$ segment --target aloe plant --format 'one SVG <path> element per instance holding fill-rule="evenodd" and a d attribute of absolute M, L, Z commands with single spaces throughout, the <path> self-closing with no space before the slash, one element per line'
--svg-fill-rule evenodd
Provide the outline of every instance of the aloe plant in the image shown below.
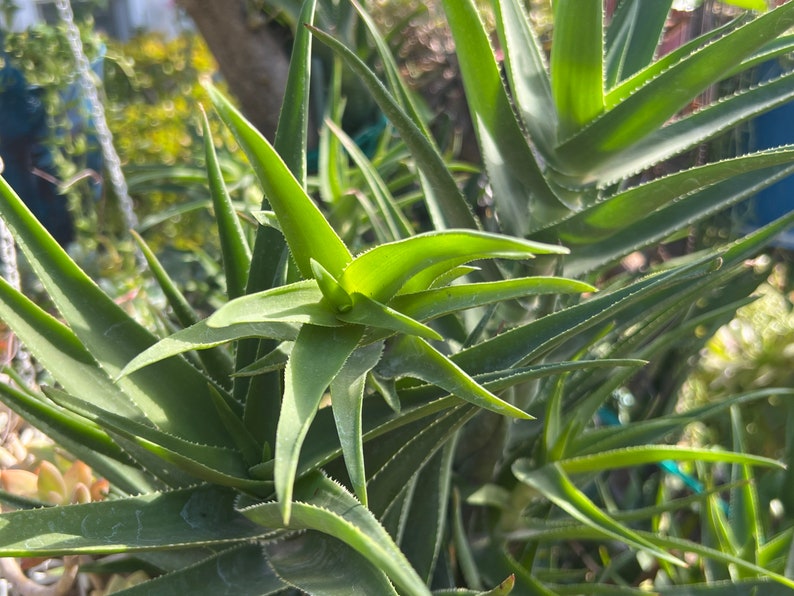
<path fill-rule="evenodd" d="M 253 245 L 241 227 L 205 125 L 206 167 L 222 249 L 228 302 L 207 318 L 198 317 L 140 236 L 141 250 L 172 308 L 180 330 L 158 338 L 117 307 L 45 232 L 8 185 L 0 181 L 0 212 L 60 314 L 57 319 L 0 280 L 0 313 L 57 383 L 41 390 L 0 385 L 0 397 L 112 483 L 106 501 L 41 509 L 15 496 L 16 511 L 0 515 L 0 556 L 128 553 L 143 562 L 155 550 L 164 575 L 124 593 L 166 594 L 178 590 L 272 595 L 292 588 L 319 594 L 444 594 L 459 586 L 483 594 L 608 592 L 624 566 L 647 554 L 680 583 L 705 583 L 707 575 L 676 573 L 682 550 L 736 573 L 748 585 L 794 586 L 772 554 L 788 552 L 791 534 L 782 534 L 771 547 L 744 549 L 748 530 L 727 531 L 712 486 L 691 497 L 618 510 L 602 473 L 619 468 L 658 465 L 676 472 L 678 463 L 733 465 L 749 524 L 761 516 L 746 487 L 754 466 L 780 468 L 780 462 L 745 453 L 739 441 L 735 453 L 663 444 L 688 423 L 770 395 L 770 391 L 744 395 L 690 413 L 665 412 L 604 429 L 596 423 L 615 391 L 627 388 L 642 367 L 662 366 L 664 357 L 696 352 L 703 334 L 747 301 L 760 276 L 745 263 L 794 219 L 790 215 L 741 240 L 673 261 L 641 278 L 618 276 L 599 292 L 590 282 L 617 258 L 670 235 L 789 172 L 793 147 L 706 165 L 635 186 L 623 179 L 789 97 L 790 75 L 670 124 L 664 125 L 700 89 L 774 52 L 790 50 L 791 39 L 778 37 L 794 20 L 791 3 L 754 19 L 746 17 L 662 59 L 626 51 L 661 30 L 660 18 L 648 19 L 649 3 L 625 1 L 604 36 L 600 1 L 562 0 L 555 5 L 555 34 L 550 70 L 518 0 L 498 0 L 494 5 L 510 85 L 504 87 L 487 33 L 471 0 L 445 1 L 502 233 L 484 232 L 370 18 L 354 3 L 382 61 L 385 83 L 341 43 L 320 29 L 298 28 L 281 126 L 271 146 L 215 88 L 208 88 L 215 109 L 245 152 L 265 196 Z M 364 83 L 400 135 L 434 229 L 415 230 L 385 181 L 384 163 L 371 163 L 337 127 L 339 112 L 329 112 L 319 175 L 323 204 L 306 192 L 307 79 L 313 38 L 323 41 Z M 604 576 L 587 586 L 555 573 L 548 543 L 575 538 L 601 546 Z M 660 517 L 705 503 L 718 541 L 708 545 L 660 531 Z M 337 142 L 351 153 L 366 199 L 335 211 L 343 182 L 329 148 Z M 350 242 L 331 223 L 344 210 L 356 219 Z M 299 22 L 312 24 L 315 1 L 306 1 Z M 718 583 L 692 589 L 720 592 Z"/>

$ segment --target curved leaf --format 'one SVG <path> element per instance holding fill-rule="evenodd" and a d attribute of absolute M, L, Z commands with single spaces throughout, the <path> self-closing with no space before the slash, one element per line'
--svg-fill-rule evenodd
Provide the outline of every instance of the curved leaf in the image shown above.
<path fill-rule="evenodd" d="M 513 472 L 518 480 L 539 491 L 542 495 L 578 521 L 585 524 L 598 531 L 601 535 L 624 542 L 636 548 L 647 551 L 660 559 L 676 565 L 687 566 L 684 562 L 661 549 L 652 542 L 612 518 L 601 510 L 582 492 L 570 481 L 561 466 L 561 462 L 555 462 L 536 469 L 526 460 L 517 460 L 512 467 Z"/>
<path fill-rule="evenodd" d="M 339 320 L 355 324 L 366 325 L 372 331 L 391 331 L 440 341 L 444 338 L 431 328 L 400 312 L 369 298 L 365 295 L 356 292 L 352 294 L 353 306 L 349 311 L 336 314 Z"/>
<path fill-rule="evenodd" d="M 327 33 L 315 28 L 311 28 L 314 35 L 338 54 L 353 71 L 360 77 L 385 115 L 398 131 L 404 142 L 410 149 L 416 164 L 427 181 L 423 185 L 431 211 L 435 212 L 440 221 L 436 222 L 438 228 L 455 227 L 477 229 L 477 222 L 438 150 L 430 140 L 406 113 L 373 72 L 350 49 Z"/>
<path fill-rule="evenodd" d="M 665 445 L 642 445 L 567 458 L 558 462 L 560 469 L 570 474 L 594 472 L 617 468 L 641 465 L 669 460 L 715 462 L 733 463 L 768 467 L 785 468 L 785 464 L 769 458 L 747 454 L 696 448 Z"/>
<path fill-rule="evenodd" d="M 203 545 L 223 544 L 235 541 L 245 541 L 267 535 L 267 530 L 249 521 L 235 510 L 236 491 L 215 486 L 203 486 L 193 488 L 85 504 L 7 513 L 0 515 L 0 556 L 55 556 L 71 554 L 104 554 Z"/>
<path fill-rule="evenodd" d="M 297 20 L 290 59 L 290 64 L 283 102 L 274 141 L 274 148 L 283 159 L 285 164 L 301 185 L 305 187 L 307 164 L 307 138 L 310 100 L 309 89 L 311 78 L 312 37 L 304 25 L 314 23 L 317 0 L 308 0 L 302 3 L 302 8 Z"/>
<path fill-rule="evenodd" d="M 546 160 L 553 160 L 553 150 L 557 142 L 557 114 L 551 92 L 551 87 L 545 55 L 537 37 L 529 24 L 529 20 L 520 3 L 516 0 L 499 0 L 494 3 L 499 38 L 505 53 L 505 61 L 511 89 L 515 97 L 515 108 L 522 117 L 522 121 L 527 128 L 531 141 L 537 145 Z"/>
<path fill-rule="evenodd" d="M 480 385 L 447 357 L 431 346 L 423 339 L 412 336 L 403 336 L 391 345 L 382 372 L 389 371 L 397 375 L 414 377 L 437 386 L 457 397 L 480 407 L 500 414 L 522 419 L 533 419 L 529 414 L 498 397 Z M 389 366 L 393 359 L 394 368 L 390 370 Z"/>
<path fill-rule="evenodd" d="M 267 323 L 310 324 L 324 326 L 338 326 L 342 324 L 336 320 L 334 309 L 322 303 L 323 295 L 315 280 L 306 280 L 241 297 L 231 301 L 221 307 L 206 320 L 206 326 L 219 329 L 226 326 L 244 323 Z"/>
<path fill-rule="evenodd" d="M 536 254 L 566 254 L 568 249 L 559 246 L 532 242 L 508 236 L 484 232 L 451 230 L 439 232 L 430 232 L 390 243 L 379 245 L 357 257 L 347 266 L 338 282 L 349 292 L 358 292 L 382 303 L 392 298 L 409 279 L 431 266 L 445 262 L 450 269 L 473 260 L 497 258 L 514 259 L 531 259 Z"/>
<path fill-rule="evenodd" d="M 762 47 L 766 41 L 779 35 L 794 24 L 794 5 L 787 3 L 756 18 L 698 49 L 639 88 L 558 147 L 559 155 L 573 171 L 586 173 L 608 156 L 629 147 L 660 127 L 705 88 L 721 79 L 724 73 L 745 57 Z"/>
<path fill-rule="evenodd" d="M 591 176 L 602 185 L 620 181 L 709 140 L 735 126 L 767 111 L 791 101 L 794 96 L 794 71 L 771 81 L 761 83 L 747 90 L 736 93 L 654 131 L 629 149 L 605 160 L 593 169 Z"/>
<path fill-rule="evenodd" d="M 56 306 L 71 328 L 68 353 L 70 358 L 80 352 L 78 359 L 83 365 L 79 369 L 65 370 L 60 367 L 48 365 L 49 370 L 60 376 L 72 375 L 77 385 L 70 386 L 69 390 L 79 394 L 84 383 L 90 379 L 104 385 L 101 377 L 117 375 L 132 358 L 156 342 L 156 338 L 132 318 L 97 286 L 71 259 L 33 216 L 4 179 L 0 178 L 0 213 Z M 231 447 L 232 442 L 226 432 L 207 416 L 199 413 L 213 411 L 206 377 L 182 359 L 170 359 L 119 381 L 119 387 L 128 398 L 120 398 L 117 389 L 109 391 L 117 396 L 116 411 L 123 407 L 139 420 L 142 412 L 151 422 L 172 433 L 199 442 Z M 39 322 L 24 331 L 42 335 L 50 331 Z M 24 339 L 35 354 L 36 339 L 31 343 Z M 82 346 L 75 346 L 76 337 Z"/>
<path fill-rule="evenodd" d="M 290 355 L 284 375 L 285 380 L 284 390 L 276 434 L 274 475 L 279 505 L 285 525 L 289 523 L 291 513 L 293 485 L 297 471 L 301 447 L 323 396 L 331 383 L 357 345 L 363 333 L 363 327 L 351 326 L 336 328 L 307 325 L 301 328 Z"/>
<path fill-rule="evenodd" d="M 334 418 L 346 468 L 355 494 L 363 505 L 367 507 L 367 495 L 363 448 L 362 423 L 362 408 L 367 374 L 375 367 L 381 357 L 383 349 L 383 343 L 375 343 L 355 350 L 331 383 L 330 387 Z"/>
<path fill-rule="evenodd" d="M 611 87 L 647 66 L 653 59 L 668 17 L 673 1 L 669 0 L 650 3 L 639 0 L 629 0 L 619 4 L 612 17 L 606 34 L 605 73 L 606 86 Z"/>
<path fill-rule="evenodd" d="M 202 111 L 202 120 L 205 158 L 211 196 L 219 235 L 225 275 L 228 298 L 233 298 L 244 295 L 251 261 L 251 253 L 237 214 L 234 208 L 223 178 L 206 114 Z"/>
<path fill-rule="evenodd" d="M 240 113 L 224 96 L 211 85 L 206 85 L 216 109 L 246 153 L 269 202 L 278 219 L 291 253 L 302 275 L 307 278 L 313 277 L 308 259 L 313 258 L 322 264 L 328 271 L 337 277 L 352 258 L 347 248 L 309 196 L 268 141 Z"/>
<path fill-rule="evenodd" d="M 494 191 L 494 198 L 504 226 L 512 233 L 521 237 L 531 228 L 530 219 L 536 219 L 543 223 L 560 216 L 565 210 L 564 205 L 549 185 L 515 115 L 513 107 L 504 87 L 498 65 L 485 26 L 480 19 L 474 2 L 470 0 L 445 0 L 443 4 L 455 42 L 466 94 L 477 133 L 486 171 Z M 531 47 L 514 49 L 516 54 L 532 51 Z M 551 110 L 553 120 L 555 112 Z"/>
<path fill-rule="evenodd" d="M 348 545 L 385 573 L 396 586 L 407 594 L 430 595 L 429 590 L 411 567 L 405 557 L 371 512 L 364 507 L 350 494 L 334 482 L 316 472 L 296 484 L 295 496 L 297 500 L 293 505 L 293 513 L 288 523 L 284 524 L 279 506 L 275 503 L 263 503 L 242 509 L 241 513 L 253 521 L 266 527 L 285 527 L 289 529 L 303 529 L 316 530 L 332 536 Z"/>
<path fill-rule="evenodd" d="M 221 327 L 210 327 L 205 320 L 177 332 L 168 337 L 161 340 L 131 360 L 119 374 L 123 376 L 166 358 L 192 350 L 202 350 L 245 338 L 270 338 L 289 341 L 296 339 L 298 332 L 297 325 L 282 322 L 238 323 L 231 324 Z"/>
<path fill-rule="evenodd" d="M 436 318 L 447 314 L 496 302 L 510 300 L 538 294 L 559 293 L 579 293 L 596 291 L 594 287 L 584 282 L 559 277 L 528 277 L 515 279 L 448 286 L 410 294 L 400 294 L 388 303 L 393 308 L 415 319 L 424 320 Z"/>
<path fill-rule="evenodd" d="M 794 162 L 794 145 L 759 152 L 688 169 L 665 176 L 618 193 L 552 226 L 540 234 L 552 238 L 557 238 L 570 245 L 588 244 L 611 237 L 620 230 L 631 228 L 631 232 L 636 235 L 638 227 L 643 225 L 649 214 L 671 203 L 685 199 L 724 181 L 731 181 L 741 174 Z"/>
<path fill-rule="evenodd" d="M 122 596 L 171 596 L 178 594 L 202 593 L 229 596 L 236 594 L 255 596 L 273 596 L 283 592 L 287 586 L 275 573 L 269 564 L 262 545 L 257 543 L 251 543 L 226 549 L 199 562 L 176 570 L 119 592 Z M 161 558 L 163 553 L 157 553 Z"/>

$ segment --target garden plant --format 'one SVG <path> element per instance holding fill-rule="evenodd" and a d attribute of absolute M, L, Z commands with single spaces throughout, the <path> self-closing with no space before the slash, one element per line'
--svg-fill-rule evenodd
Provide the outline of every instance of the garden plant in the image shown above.
<path fill-rule="evenodd" d="M 206 84 L 212 106 L 245 153 L 265 198 L 260 210 L 239 214 L 230 198 L 208 123 L 204 127 L 207 178 L 221 245 L 227 302 L 207 317 L 198 316 L 140 236 L 139 245 L 173 312 L 175 332 L 155 334 L 126 313 L 82 271 L 35 220 L 11 187 L 0 180 L 0 212 L 58 312 L 55 316 L 0 280 L 0 314 L 52 379 L 39 390 L 12 383 L 0 386 L 0 399 L 111 483 L 104 501 L 47 507 L 33 498 L 4 495 L 18 509 L 0 515 L 0 557 L 125 554 L 157 576 L 123 594 L 274 594 L 296 590 L 317 594 L 702 594 L 789 593 L 792 531 L 773 523 L 753 487 L 759 470 L 782 470 L 782 462 L 745 452 L 740 405 L 773 395 L 790 400 L 789 389 L 767 389 L 732 396 L 684 413 L 673 408 L 689 357 L 743 304 L 766 275 L 748 262 L 794 219 L 789 215 L 739 240 L 660 263 L 639 275 L 614 269 L 627 254 L 688 233 L 691 226 L 794 171 L 794 147 L 788 146 L 694 166 L 654 178 L 646 172 L 794 96 L 794 74 L 789 73 L 683 116 L 678 114 L 709 85 L 793 50 L 794 2 L 761 13 L 748 13 L 660 58 L 655 53 L 672 2 L 622 1 L 606 27 L 601 0 L 555 1 L 551 58 L 548 62 L 520 0 L 493 0 L 498 52 L 473 0 L 444 0 L 487 181 L 481 194 L 461 182 L 468 173 L 442 154 L 415 97 L 406 89 L 387 45 L 364 8 L 352 3 L 381 60 L 378 73 L 331 33 L 312 26 L 316 0 L 307 0 L 300 11 L 285 103 L 275 141 L 270 144 L 216 87 Z M 390 123 L 374 156 L 368 159 L 342 131 L 341 75 L 356 76 Z M 312 47 L 321 44 L 333 53 L 335 66 L 319 148 L 316 194 L 308 192 L 306 139 Z M 722 414 L 733 416 L 733 451 L 675 444 L 687 423 Z M 686 481 L 691 491 L 675 490 L 669 478 Z M 409 182 L 413 198 L 394 198 Z"/>

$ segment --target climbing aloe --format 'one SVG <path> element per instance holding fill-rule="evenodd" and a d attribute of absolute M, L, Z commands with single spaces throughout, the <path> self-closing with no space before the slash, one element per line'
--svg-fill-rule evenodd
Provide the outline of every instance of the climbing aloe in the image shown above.
<path fill-rule="evenodd" d="M 163 574 L 126 594 L 171 594 L 176 588 L 208 593 L 273 594 L 293 589 L 322 594 L 446 594 L 465 585 L 469 594 L 608 592 L 652 556 L 661 594 L 672 580 L 706 584 L 707 575 L 678 573 L 683 550 L 742 574 L 743 585 L 794 587 L 781 562 L 792 547 L 790 532 L 754 549 L 738 543 L 724 521 L 717 490 L 689 482 L 701 492 L 669 502 L 619 504 L 603 472 L 641 466 L 688 479 L 676 462 L 734 466 L 741 515 L 729 511 L 731 523 L 759 524 L 759 509 L 748 486 L 755 468 L 780 469 L 775 460 L 738 452 L 660 445 L 693 421 L 790 390 L 759 391 L 691 412 L 656 412 L 651 405 L 675 393 L 682 369 L 710 331 L 747 300 L 761 275 L 746 263 L 794 219 L 790 215 L 741 240 L 697 252 L 636 277 L 607 268 L 630 252 L 669 235 L 791 172 L 794 148 L 786 147 L 713 163 L 639 183 L 628 177 L 792 97 L 791 73 L 680 119 L 668 122 L 701 88 L 792 47 L 792 38 L 779 35 L 794 23 L 794 3 L 755 17 L 745 16 L 662 58 L 653 55 L 670 4 L 623 0 L 605 31 L 600 0 L 561 0 L 555 3 L 551 66 L 519 0 L 493 0 L 496 29 L 505 62 L 500 64 L 474 0 L 444 1 L 484 162 L 484 184 L 493 195 L 498 216 L 484 223 L 441 150 L 372 19 L 360 4 L 321 3 L 325 23 L 338 7 L 348 22 L 357 10 L 385 78 L 330 32 L 311 27 L 316 2 L 306 0 L 299 15 L 286 103 L 271 145 L 215 87 L 207 87 L 214 109 L 245 153 L 265 198 L 246 219 L 257 222 L 253 243 L 234 211 L 207 125 L 204 129 L 208 186 L 216 215 L 228 300 L 207 317 L 197 316 L 140 235 L 142 253 L 174 312 L 176 331 L 156 337 L 115 304 L 44 231 L 11 188 L 0 181 L 0 212 L 59 312 L 55 317 L 0 280 L 0 314 L 48 371 L 56 386 L 37 389 L 0 385 L 0 397 L 114 484 L 109 501 L 51 509 L 14 497 L 16 511 L 0 514 L 0 556 L 129 553 L 151 562 Z M 308 188 L 305 164 L 312 40 L 322 41 L 362 81 L 391 123 L 375 156 L 364 155 L 341 128 L 339 109 L 329 109 L 322 135 L 318 199 Z M 660 518 L 700 508 L 725 546 L 722 550 L 662 531 Z M 604 576 L 585 587 L 553 567 L 554 552 L 568 552 L 567 544 L 596 544 L 587 564 L 599 566 Z M 647 416 L 606 426 L 618 395 L 648 386 Z M 395 159 L 419 192 L 430 221 L 419 219 L 391 191 Z M 338 85 L 331 85 L 332 106 L 342 106 Z M 718 593 L 721 586 L 695 585 L 697 593 Z M 662 366 L 665 384 L 646 381 Z M 342 233 L 340 212 L 354 220 Z M 295 2 L 279 2 L 296 19 Z M 330 152 L 345 147 L 353 161 Z M 565 561 L 579 574 L 580 561 Z"/>

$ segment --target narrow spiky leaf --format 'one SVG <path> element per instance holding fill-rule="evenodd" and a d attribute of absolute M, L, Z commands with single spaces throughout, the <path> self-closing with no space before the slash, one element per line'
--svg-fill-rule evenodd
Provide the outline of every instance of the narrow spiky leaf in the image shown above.
<path fill-rule="evenodd" d="M 537 490 L 545 497 L 577 520 L 598 531 L 601 535 L 624 542 L 636 548 L 648 551 L 658 558 L 675 565 L 686 566 L 684 562 L 670 554 L 624 525 L 616 521 L 600 509 L 582 492 L 572 483 L 558 462 L 548 464 L 540 468 L 533 468 L 527 460 L 517 460 L 512 467 L 513 472 L 520 481 Z"/>
<path fill-rule="evenodd" d="M 151 493 L 146 495 L 86 504 L 7 513 L 0 516 L 0 556 L 55 556 L 71 554 L 104 554 L 203 545 L 221 544 L 260 537 L 266 534 L 267 530 L 250 522 L 233 508 L 237 492 L 215 486 L 204 486 L 164 493 Z"/>
<path fill-rule="evenodd" d="M 364 294 L 380 302 L 390 300 L 406 282 L 423 270 L 440 263 L 446 263 L 448 269 L 478 259 L 504 258 L 509 259 L 531 259 L 536 254 L 565 254 L 568 250 L 560 246 L 532 242 L 508 236 L 483 232 L 449 230 L 451 231 L 425 233 L 404 240 L 379 245 L 357 257 L 345 270 L 338 282 L 347 290 Z"/>
<path fill-rule="evenodd" d="M 312 37 L 304 25 L 314 23 L 316 0 L 306 0 L 303 4 L 296 24 L 289 69 L 285 92 L 274 143 L 274 148 L 283 159 L 285 164 L 301 185 L 305 187 L 307 168 L 307 138 L 309 114 L 311 70 Z"/>
<path fill-rule="evenodd" d="M 324 394 L 358 343 L 363 333 L 363 327 L 353 326 L 334 328 L 305 325 L 300 330 L 286 367 L 284 391 L 276 434 L 275 459 L 275 481 L 280 510 L 285 524 L 289 523 L 292 505 L 293 484 L 296 476 L 301 447 Z"/>
<path fill-rule="evenodd" d="M 352 258 L 349 251 L 312 200 L 272 146 L 218 90 L 208 84 L 207 89 L 218 112 L 246 153 L 269 202 L 279 221 L 291 253 L 302 275 L 307 278 L 313 277 L 309 261 L 313 257 L 334 275 L 338 275 Z"/>
<path fill-rule="evenodd" d="M 400 550 L 370 511 L 362 506 L 355 498 L 340 486 L 315 471 L 296 486 L 296 501 L 293 506 L 293 515 L 288 523 L 283 523 L 279 507 L 274 503 L 265 503 L 242 509 L 241 513 L 253 521 L 267 527 L 286 527 L 290 529 L 312 529 L 328 534 L 347 544 L 384 572 L 395 585 L 405 593 L 430 596 L 430 591 L 412 568 Z"/>
<path fill-rule="evenodd" d="M 551 70 L 552 94 L 557 108 L 560 130 L 559 142 L 579 131 L 604 110 L 603 36 L 603 3 L 599 0 L 557 0 L 553 6 L 555 23 L 551 56 Z"/>
<path fill-rule="evenodd" d="M 251 260 L 251 253 L 248 244 L 224 181 L 206 114 L 202 110 L 202 119 L 205 158 L 211 196 L 220 240 L 226 283 L 227 294 L 230 299 L 243 295 L 246 287 Z"/>
<path fill-rule="evenodd" d="M 356 349 L 331 383 L 330 387 L 334 418 L 346 468 L 356 495 L 363 505 L 367 507 L 367 495 L 363 448 L 362 421 L 362 408 L 367 374 L 373 369 L 380 359 L 383 348 L 383 343 L 376 343 Z"/>
<path fill-rule="evenodd" d="M 398 131 L 415 158 L 415 162 L 428 183 L 423 187 L 434 204 L 430 206 L 439 214 L 441 227 L 458 227 L 474 229 L 478 227 L 470 208 L 463 197 L 441 154 L 431 141 L 405 112 L 392 95 L 363 61 L 342 43 L 323 31 L 312 27 L 313 34 L 324 43 L 331 47 L 362 80 L 385 115 Z"/>
<path fill-rule="evenodd" d="M 67 353 L 78 358 L 88 379 L 116 375 L 133 357 L 153 344 L 157 339 L 132 318 L 94 283 L 74 262 L 64 250 L 44 229 L 4 179 L 0 178 L 0 212 L 48 293 L 71 329 L 68 341 L 63 328 L 56 332 L 70 344 Z M 127 407 L 131 399 L 135 404 L 133 416 L 140 418 L 142 413 L 153 423 L 168 431 L 191 440 L 219 445 L 231 445 L 230 437 L 202 412 L 209 413 L 212 408 L 205 377 L 185 361 L 174 358 L 119 381 L 119 386 L 128 397 L 120 400 Z M 46 338 L 53 326 L 51 322 L 42 327 L 40 320 L 25 330 Z M 76 370 L 63 370 L 57 366 L 48 366 L 55 375 L 76 375 Z M 81 393 L 79 385 L 85 381 L 75 378 L 75 393 Z M 26 344 L 36 352 L 35 340 Z"/>

